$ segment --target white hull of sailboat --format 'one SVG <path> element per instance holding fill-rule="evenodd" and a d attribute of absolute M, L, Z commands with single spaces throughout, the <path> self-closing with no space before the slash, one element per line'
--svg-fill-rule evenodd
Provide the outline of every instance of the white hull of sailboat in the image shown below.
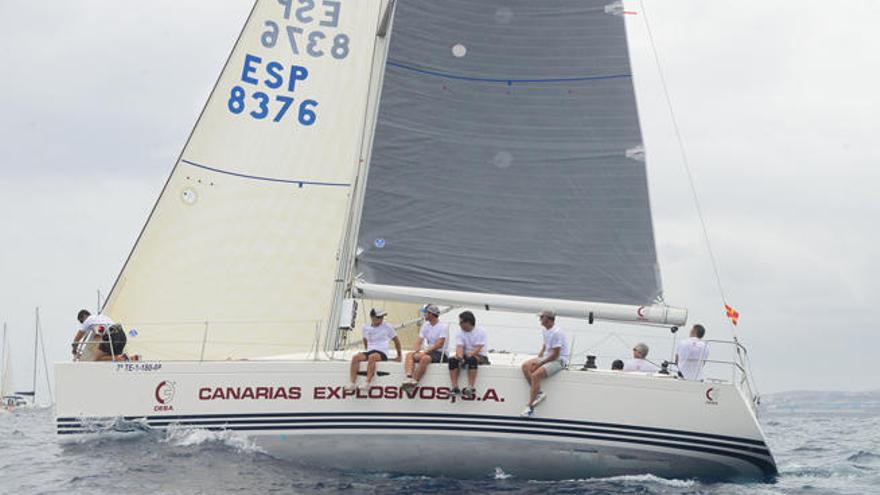
<path fill-rule="evenodd" d="M 446 366 L 434 365 L 412 397 L 401 389 L 401 364 L 380 362 L 380 373 L 369 390 L 351 394 L 343 391 L 349 364 L 337 361 L 240 361 L 236 362 L 82 363 L 56 365 L 59 394 L 57 405 L 58 433 L 66 437 L 92 433 L 112 418 L 115 426 L 137 423 L 161 430 L 173 426 L 243 432 L 273 456 L 324 467 L 358 470 L 471 477 L 489 476 L 498 468 L 517 477 L 531 479 L 561 479 L 648 473 L 660 476 L 715 479 L 761 479 L 776 474 L 776 467 L 751 408 L 736 388 L 729 384 L 707 384 L 664 377 L 592 371 L 565 371 L 546 382 L 547 400 L 537 408 L 534 418 L 518 417 L 527 399 L 527 388 L 517 366 L 494 364 L 480 369 L 475 399 L 450 398 Z"/>

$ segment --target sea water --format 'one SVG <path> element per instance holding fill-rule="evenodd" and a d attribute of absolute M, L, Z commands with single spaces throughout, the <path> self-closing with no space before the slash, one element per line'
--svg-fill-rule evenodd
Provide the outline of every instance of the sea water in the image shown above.
<path fill-rule="evenodd" d="M 0 494 L 61 493 L 115 494 L 314 493 L 356 493 L 375 492 L 408 494 L 456 492 L 461 493 L 550 494 L 584 493 L 599 494 L 795 494 L 880 494 L 880 391 L 872 393 L 790 393 L 767 396 L 763 402 L 761 418 L 770 446 L 778 462 L 780 474 L 775 483 L 707 483 L 684 479 L 664 479 L 647 474 L 618 477 L 541 482 L 522 479 L 499 468 L 486 474 L 484 479 L 472 480 L 396 475 L 392 473 L 365 474 L 345 471 L 345 459 L 340 459 L 337 470 L 318 470 L 275 459 L 238 433 L 180 429 L 102 434 L 74 441 L 60 441 L 54 432 L 54 419 L 52 409 L 18 410 L 11 414 L 0 413 Z M 462 451 L 461 462 L 467 463 L 467 453 Z"/>

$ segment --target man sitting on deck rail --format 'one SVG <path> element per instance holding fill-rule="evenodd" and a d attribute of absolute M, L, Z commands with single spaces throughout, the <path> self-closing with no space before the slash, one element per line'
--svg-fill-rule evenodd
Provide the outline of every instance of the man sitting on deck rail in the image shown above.
<path fill-rule="evenodd" d="M 645 343 L 639 342 L 633 348 L 633 359 L 627 360 L 624 364 L 623 372 L 647 372 L 654 373 L 659 371 L 659 367 L 649 361 L 645 360 L 649 352 L 649 348 Z"/>
<path fill-rule="evenodd" d="M 389 341 L 393 341 L 396 349 L 395 361 L 400 362 L 402 354 L 400 341 L 394 328 L 383 320 L 387 314 L 385 310 L 373 308 L 370 312 L 371 323 L 364 325 L 362 330 L 364 347 L 367 351 L 356 353 L 352 358 L 350 372 L 350 385 L 345 388 L 350 391 L 354 391 L 357 387 L 357 376 L 361 362 L 367 361 L 367 369 L 366 382 L 361 388 L 365 390 L 369 388 L 375 373 L 378 361 L 388 361 Z"/>
<path fill-rule="evenodd" d="M 414 352 L 408 354 L 405 361 L 405 368 L 406 380 L 403 384 L 404 389 L 411 389 L 417 385 L 431 363 L 437 363 L 446 361 L 444 351 L 448 333 L 448 325 L 439 321 L 440 310 L 436 305 L 431 304 L 426 307 L 425 322 L 420 329 Z"/>
<path fill-rule="evenodd" d="M 570 352 L 566 337 L 560 327 L 555 324 L 555 312 L 549 310 L 541 311 L 539 316 L 543 331 L 543 345 L 537 357 L 527 360 L 522 366 L 522 370 L 526 379 L 530 385 L 530 400 L 525 410 L 520 415 L 524 417 L 531 417 L 534 413 L 534 408 L 546 399 L 546 395 L 540 388 L 541 380 L 551 377 L 566 367 Z"/>
<path fill-rule="evenodd" d="M 480 327 L 476 327 L 475 315 L 470 311 L 465 311 L 459 314 L 459 324 L 461 331 L 456 336 L 456 348 L 455 355 L 449 358 L 449 369 L 453 395 L 462 394 L 469 397 L 475 395 L 475 383 L 478 366 L 490 364 L 486 354 L 487 338 L 485 330 Z M 467 368 L 468 385 L 463 391 L 459 389 L 458 382 L 461 367 Z"/>
<path fill-rule="evenodd" d="M 709 349 L 707 344 L 701 340 L 705 334 L 705 328 L 699 324 L 695 324 L 691 330 L 689 338 L 682 341 L 677 347 L 675 362 L 678 368 L 680 376 L 687 380 L 702 380 L 702 373 L 704 364 L 708 357 L 709 353 Z"/>

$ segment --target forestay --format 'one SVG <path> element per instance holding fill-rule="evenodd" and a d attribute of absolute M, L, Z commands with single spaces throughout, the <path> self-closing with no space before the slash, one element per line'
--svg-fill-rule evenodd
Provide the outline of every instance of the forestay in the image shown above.
<path fill-rule="evenodd" d="M 359 236 L 358 270 L 366 283 L 386 285 L 648 306 L 659 299 L 662 291 L 657 265 L 642 144 L 627 48 L 622 5 L 603 0 L 405 0 L 398 2 L 382 94 Z"/>
<path fill-rule="evenodd" d="M 258 0 L 199 119 L 109 297 L 104 311 L 130 329 L 130 352 L 139 352 L 151 359 L 233 358 L 290 352 L 311 347 L 318 326 L 327 324 L 338 250 L 356 170 L 360 166 L 364 124 L 376 48 L 376 33 L 385 3 L 381 0 L 295 2 L 291 0 Z"/>

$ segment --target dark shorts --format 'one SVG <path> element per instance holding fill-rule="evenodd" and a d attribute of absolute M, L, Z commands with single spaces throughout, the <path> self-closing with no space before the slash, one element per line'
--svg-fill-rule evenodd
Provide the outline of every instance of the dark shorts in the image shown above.
<path fill-rule="evenodd" d="M 386 361 L 388 360 L 387 356 L 384 352 L 377 350 L 369 350 L 371 351 L 360 352 L 367 358 L 368 358 L 373 354 L 377 354 L 381 357 L 381 361 Z"/>
<path fill-rule="evenodd" d="M 429 353 L 432 363 L 439 363 L 447 361 L 447 357 L 441 350 L 436 350 Z M 429 354 L 422 351 L 418 351 L 422 354 Z"/>
<path fill-rule="evenodd" d="M 123 328 L 120 324 L 113 324 L 103 334 L 101 338 L 101 343 L 97 346 L 101 352 L 111 355 L 121 355 L 124 351 L 127 341 L 127 337 Z"/>
<path fill-rule="evenodd" d="M 457 357 L 450 357 L 448 366 L 450 370 L 460 368 L 458 367 L 467 368 L 473 368 L 475 369 L 482 365 L 489 365 L 490 363 L 487 357 L 479 354 L 477 357 L 465 357 L 461 359 Z"/>

